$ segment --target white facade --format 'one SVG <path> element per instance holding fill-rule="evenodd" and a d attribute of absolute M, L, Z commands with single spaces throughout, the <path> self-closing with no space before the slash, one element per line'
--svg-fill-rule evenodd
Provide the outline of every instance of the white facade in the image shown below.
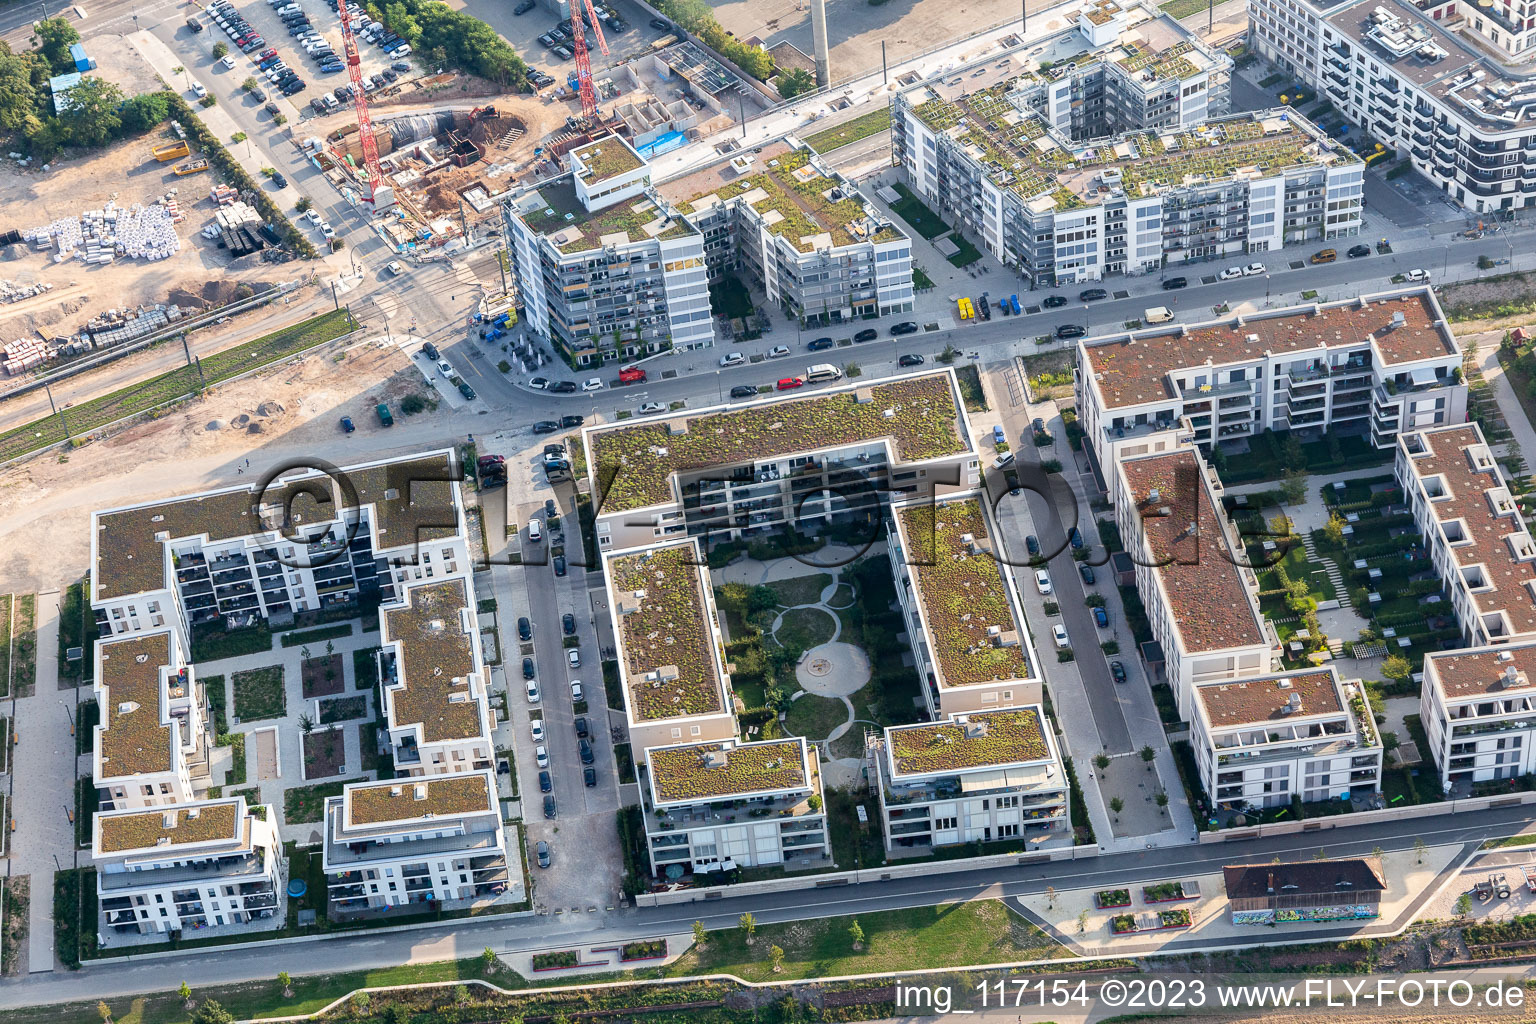
<path fill-rule="evenodd" d="M 1420 712 L 1430 750 L 1442 787 L 1456 795 L 1467 795 L 1472 784 L 1509 779 L 1536 771 L 1536 645 L 1527 641 L 1494 647 L 1430 653 L 1425 657 Z"/>
<path fill-rule="evenodd" d="M 1365 797 L 1379 792 L 1382 746 L 1360 681 L 1341 682 L 1333 668 L 1297 670 L 1284 675 L 1246 678 L 1196 686 L 1190 736 L 1204 789 L 1218 808 L 1288 806 L 1295 797 L 1307 803 Z"/>
<path fill-rule="evenodd" d="M 231 925 L 267 922 L 272 929 L 282 926 L 286 870 L 272 807 L 248 808 L 243 798 L 200 801 L 163 809 L 114 811 L 97 814 L 93 823 L 92 859 L 96 868 L 101 932 L 152 934 L 179 931 L 187 938 Z"/>

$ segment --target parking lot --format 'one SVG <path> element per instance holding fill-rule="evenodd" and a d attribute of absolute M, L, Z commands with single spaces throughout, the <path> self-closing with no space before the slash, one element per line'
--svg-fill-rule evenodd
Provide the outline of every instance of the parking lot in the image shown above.
<path fill-rule="evenodd" d="M 554 79 L 556 87 L 565 88 L 568 74 L 575 70 L 568 33 L 554 45 L 564 47 L 564 54 L 538 40 L 555 29 L 560 19 L 551 6 L 542 1 L 518 14 L 527 1 L 514 5 L 503 0 L 469 0 L 460 9 L 484 21 L 504 37 L 531 67 L 545 72 Z M 594 8 L 612 12 L 624 26 L 618 32 L 612 28 L 612 19 L 601 20 L 601 30 L 609 52 L 605 55 L 598 45 L 594 33 L 587 31 L 585 35 L 595 79 L 601 79 L 601 69 L 622 63 L 648 51 L 652 42 L 669 34 L 650 25 L 650 16 L 629 0 L 594 0 Z"/>

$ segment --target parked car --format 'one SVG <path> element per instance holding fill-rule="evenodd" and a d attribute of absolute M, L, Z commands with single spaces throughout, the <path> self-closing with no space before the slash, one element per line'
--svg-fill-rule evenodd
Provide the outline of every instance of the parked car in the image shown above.
<path fill-rule="evenodd" d="M 662 32 L 670 32 L 672 27 L 670 23 L 664 19 L 658 18 L 654 18 L 649 21 L 650 26 Z"/>
<path fill-rule="evenodd" d="M 1025 539 L 1027 551 L 1029 555 L 1034 556 L 1040 554 L 1040 546 L 1038 540 L 1035 535 L 1027 535 Z"/>
<path fill-rule="evenodd" d="M 1405 276 L 1408 282 L 1427 282 L 1431 279 L 1428 271 L 1421 269 L 1413 269 L 1406 272 Z"/>
<path fill-rule="evenodd" d="M 473 400 L 477 397 L 476 393 L 473 389 L 467 382 L 461 381 L 458 385 L 458 389 L 462 396 L 467 400 Z"/>
<path fill-rule="evenodd" d="M 533 433 L 537 435 L 553 433 L 561 429 L 557 421 L 536 421 L 532 427 Z"/>
<path fill-rule="evenodd" d="M 528 702 L 532 704 L 538 704 L 541 700 L 541 694 L 538 686 L 535 681 L 530 680 L 525 682 L 525 691 Z"/>
<path fill-rule="evenodd" d="M 1078 528 L 1075 526 L 1070 528 L 1068 536 L 1071 547 L 1075 549 L 1080 549 L 1084 547 L 1085 542 Z"/>
<path fill-rule="evenodd" d="M 531 640 L 533 634 L 530 620 L 526 616 L 518 618 L 517 627 L 520 640 L 526 642 Z"/>
<path fill-rule="evenodd" d="M 552 775 L 546 770 L 538 772 L 539 788 L 541 793 L 548 793 L 552 792 Z"/>
<path fill-rule="evenodd" d="M 1181 276 L 1166 279 L 1162 283 L 1162 290 L 1175 290 L 1185 288 L 1188 283 L 1187 278 Z"/>
<path fill-rule="evenodd" d="M 1114 660 L 1109 663 L 1109 665 L 1113 679 L 1118 683 L 1126 682 L 1127 676 L 1126 670 L 1123 663 L 1118 660 Z"/>
<path fill-rule="evenodd" d="M 579 648 L 571 648 L 567 653 L 568 663 L 571 668 L 579 668 L 581 663 Z"/>
<path fill-rule="evenodd" d="M 572 613 L 566 612 L 562 617 L 562 627 L 564 634 L 568 636 L 575 635 L 577 627 L 575 618 Z"/>
<path fill-rule="evenodd" d="M 1086 329 L 1082 324 L 1060 324 L 1055 330 L 1056 338 L 1063 339 L 1082 337 L 1086 334 Z"/>
<path fill-rule="evenodd" d="M 530 724 L 530 732 L 532 741 L 537 744 L 545 742 L 545 732 L 542 719 L 533 719 Z"/>
<path fill-rule="evenodd" d="M 588 766 L 583 769 L 583 778 L 585 787 L 590 788 L 594 788 L 597 784 L 597 775 L 594 767 Z"/>
<path fill-rule="evenodd" d="M 549 820 L 554 820 L 557 816 L 556 799 L 551 795 L 545 795 L 543 799 L 543 813 L 545 818 Z"/>
<path fill-rule="evenodd" d="M 577 414 L 568 414 L 562 416 L 560 422 L 562 428 L 574 428 L 581 427 L 584 423 L 584 416 Z"/>
<path fill-rule="evenodd" d="M 894 336 L 900 336 L 915 333 L 920 330 L 920 326 L 916 322 L 910 321 L 894 324 L 890 329 L 890 334 Z"/>
<path fill-rule="evenodd" d="M 737 365 L 745 362 L 747 357 L 741 352 L 737 351 L 733 351 L 721 357 L 718 364 L 722 367 L 727 367 Z"/>
<path fill-rule="evenodd" d="M 580 703 L 584 702 L 584 692 L 580 680 L 571 680 L 570 685 L 573 703 Z"/>
<path fill-rule="evenodd" d="M 872 328 L 867 328 L 857 332 L 853 337 L 854 343 L 863 343 L 877 339 L 879 335 L 877 330 Z"/>
<path fill-rule="evenodd" d="M 546 869 L 550 867 L 552 862 L 551 851 L 548 842 L 541 840 L 536 843 L 536 859 L 538 866 L 542 869 Z M 533 0 L 525 0 L 525 3 L 531 5 Z"/>
<path fill-rule="evenodd" d="M 667 411 L 667 405 L 660 402 L 650 401 L 641 404 L 637 410 L 640 415 L 647 415 Z"/>
<path fill-rule="evenodd" d="M 1107 291 L 1102 288 L 1089 288 L 1081 291 L 1079 295 L 1079 301 L 1086 302 L 1101 300 L 1107 297 Z"/>
<path fill-rule="evenodd" d="M 550 382 L 546 377 L 533 377 L 528 382 L 528 387 L 537 390 L 545 390 L 549 388 Z"/>
<path fill-rule="evenodd" d="M 1107 610 L 1102 607 L 1093 607 L 1093 616 L 1096 624 L 1099 628 L 1104 629 L 1109 627 L 1109 616 Z"/>
<path fill-rule="evenodd" d="M 1078 567 L 1080 576 L 1085 585 L 1094 585 L 1096 581 L 1096 577 L 1093 567 L 1080 562 Z"/>
<path fill-rule="evenodd" d="M 558 577 L 564 577 L 567 573 L 567 567 L 566 560 L 563 555 L 556 555 L 553 559 L 553 564 L 554 574 Z"/>
<path fill-rule="evenodd" d="M 1042 595 L 1050 595 L 1053 591 L 1051 580 L 1049 573 L 1045 568 L 1036 569 L 1035 576 L 1035 580 L 1038 592 Z"/>
<path fill-rule="evenodd" d="M 1058 623 L 1053 625 L 1052 632 L 1054 642 L 1056 647 L 1063 648 L 1069 646 L 1069 639 L 1067 631 L 1064 625 Z"/>
<path fill-rule="evenodd" d="M 523 678 L 526 680 L 533 679 L 536 673 L 534 660 L 531 656 L 522 658 L 522 666 Z"/>
<path fill-rule="evenodd" d="M 589 728 L 587 720 L 584 716 L 577 716 L 574 720 L 573 724 L 578 738 L 585 738 L 589 736 Z"/>
<path fill-rule="evenodd" d="M 803 378 L 797 377 L 787 377 L 779 379 L 776 383 L 776 390 L 781 391 L 791 390 L 803 386 L 805 382 Z"/>
<path fill-rule="evenodd" d="M 646 371 L 638 367 L 625 367 L 620 369 L 619 380 L 621 384 L 645 383 L 647 379 Z"/>
<path fill-rule="evenodd" d="M 1368 245 L 1362 244 L 1358 244 L 1348 249 L 1346 255 L 1350 258 L 1358 258 L 1370 256 L 1371 249 Z"/>
<path fill-rule="evenodd" d="M 785 345 L 780 344 L 773 347 L 768 354 L 768 358 L 780 358 L 790 355 L 790 349 Z"/>
<path fill-rule="evenodd" d="M 1052 308 L 1058 308 L 1067 304 L 1068 300 L 1064 296 L 1052 294 L 1045 297 L 1042 301 L 1042 306 L 1047 309 Z"/>
<path fill-rule="evenodd" d="M 1242 267 L 1243 276 L 1254 276 L 1261 275 L 1267 272 L 1267 268 L 1265 264 L 1261 262 L 1254 262 Z"/>
<path fill-rule="evenodd" d="M 1223 281 L 1236 279 L 1243 276 L 1243 268 L 1235 266 L 1224 269 L 1219 273 L 1218 278 Z"/>
<path fill-rule="evenodd" d="M 593 765 L 595 762 L 595 755 L 591 743 L 586 739 L 580 739 L 578 743 L 579 755 L 582 764 L 587 765 Z"/>
<path fill-rule="evenodd" d="M 749 385 L 739 385 L 731 387 L 730 396 L 733 398 L 746 398 L 755 397 L 758 393 L 756 387 Z"/>
<path fill-rule="evenodd" d="M 355 425 L 349 416 L 342 416 L 340 422 L 341 429 L 346 433 L 351 434 L 355 429 Z"/>
<path fill-rule="evenodd" d="M 578 385 L 573 381 L 557 381 L 550 385 L 548 389 L 551 393 L 564 394 L 575 393 L 578 389 Z"/>
<path fill-rule="evenodd" d="M 808 351 L 820 351 L 832 348 L 835 344 L 834 340 L 829 337 L 815 339 L 807 344 Z"/>
<path fill-rule="evenodd" d="M 904 354 L 899 357 L 898 362 L 899 366 L 903 367 L 907 367 L 923 365 L 925 361 L 924 355 L 916 354 Z"/>

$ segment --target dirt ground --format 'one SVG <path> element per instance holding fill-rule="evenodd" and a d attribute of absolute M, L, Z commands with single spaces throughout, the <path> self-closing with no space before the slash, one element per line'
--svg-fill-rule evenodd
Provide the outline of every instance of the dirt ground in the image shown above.
<path fill-rule="evenodd" d="M 56 286 L 50 293 L 0 307 L 0 342 L 8 343 L 44 327 L 57 336 L 74 332 L 93 316 L 110 309 L 164 301 L 204 303 L 244 283 L 275 282 L 293 274 L 254 255 L 235 261 L 199 233 L 212 218 L 216 206 L 207 196 L 215 177 L 209 172 L 178 179 L 171 170 L 178 161 L 158 163 L 149 150 L 169 138 L 168 133 L 119 144 L 85 157 L 56 162 L 48 171 L 18 168 L 9 162 L 0 166 L 0 207 L 7 211 L 6 225 L 23 231 L 115 201 L 121 206 L 151 202 L 174 189 L 186 219 L 178 226 L 183 248 L 172 258 L 156 262 L 123 259 L 108 265 L 89 266 L 74 260 L 55 265 L 49 252 L 39 252 L 26 244 L 0 248 L 0 277 L 23 283 L 48 282 Z"/>
<path fill-rule="evenodd" d="M 93 510 L 244 482 L 235 467 L 249 455 L 253 469 L 291 456 L 312 455 L 342 464 L 445 443 L 447 407 L 405 418 L 399 411 L 399 400 L 412 392 L 435 398 L 401 347 L 378 340 L 352 347 L 340 361 L 328 352 L 217 389 L 204 398 L 106 440 L 58 456 L 44 455 L 0 473 L 0 536 L 7 538 L 0 560 L 0 589 L 32 590 L 61 585 L 80 576 L 89 564 L 90 514 Z M 396 409 L 396 426 L 385 436 L 372 407 L 385 400 Z M 357 433 L 342 436 L 337 428 L 340 415 L 351 415 Z"/>

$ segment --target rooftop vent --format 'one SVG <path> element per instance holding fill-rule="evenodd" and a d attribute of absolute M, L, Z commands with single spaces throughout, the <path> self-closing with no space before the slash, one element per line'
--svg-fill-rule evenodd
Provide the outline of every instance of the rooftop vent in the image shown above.
<path fill-rule="evenodd" d="M 398 797 L 402 795 L 404 789 L 400 786 L 391 786 L 389 792 L 391 797 Z"/>
<path fill-rule="evenodd" d="M 418 783 L 413 786 L 413 799 L 419 801 L 427 799 L 428 793 L 428 786 L 424 784 Z"/>
<path fill-rule="evenodd" d="M 1406 322 L 1405 315 L 1402 311 L 1395 311 L 1392 316 L 1391 327 L 1395 329 L 1404 327 Z"/>

